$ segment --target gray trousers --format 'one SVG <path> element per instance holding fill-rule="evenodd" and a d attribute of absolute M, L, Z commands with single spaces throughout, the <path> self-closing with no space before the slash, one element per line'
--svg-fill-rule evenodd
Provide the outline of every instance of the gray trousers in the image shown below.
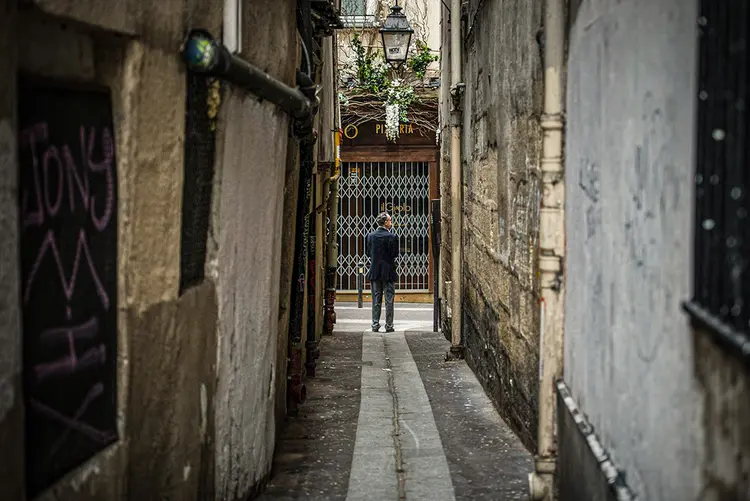
<path fill-rule="evenodd" d="M 395 287 L 394 282 L 382 281 L 371 281 L 372 305 L 372 328 L 374 332 L 380 328 L 380 321 L 383 296 L 385 293 L 386 309 L 386 329 L 393 329 L 394 311 Z"/>

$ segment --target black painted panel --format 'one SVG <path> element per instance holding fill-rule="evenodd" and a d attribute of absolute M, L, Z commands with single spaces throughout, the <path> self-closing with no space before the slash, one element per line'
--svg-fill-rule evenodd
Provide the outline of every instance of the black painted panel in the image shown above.
<path fill-rule="evenodd" d="M 116 421 L 117 401 L 117 181 L 114 132 L 110 93 L 104 89 L 22 79 L 19 88 L 19 200 L 20 208 L 24 394 L 26 407 L 26 472 L 28 493 L 31 497 L 117 439 Z"/>

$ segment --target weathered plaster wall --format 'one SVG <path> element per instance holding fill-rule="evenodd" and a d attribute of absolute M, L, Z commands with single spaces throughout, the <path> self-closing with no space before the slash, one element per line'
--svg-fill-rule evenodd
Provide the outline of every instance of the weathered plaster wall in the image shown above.
<path fill-rule="evenodd" d="M 500 410 L 528 447 L 533 448 L 536 434 L 536 399 L 538 383 L 539 303 L 536 257 L 539 217 L 541 136 L 539 123 L 542 107 L 541 50 L 536 38 L 541 24 L 542 2 L 477 1 L 469 2 L 463 59 L 463 78 L 465 85 L 462 144 L 464 201 L 463 208 L 463 239 L 464 285 L 463 338 L 467 359 Z M 443 135 L 444 170 L 448 172 L 450 133 L 448 128 Z M 443 280 L 448 279 L 450 253 L 443 251 Z M 450 179 L 449 175 L 443 177 L 442 194 L 449 193 Z M 442 231 L 445 246 L 450 245 L 449 228 L 448 224 Z M 443 214 L 448 216 L 450 208 L 444 196 Z"/>
<path fill-rule="evenodd" d="M 219 319 L 215 413 L 215 492 L 219 499 L 235 500 L 246 497 L 269 472 L 274 451 L 278 351 L 282 226 L 287 149 L 290 122 L 287 116 L 273 105 L 234 88 L 229 88 L 224 98 L 220 127 L 221 142 L 218 146 L 216 206 L 213 229 L 217 243 L 217 282 Z M 297 56 L 295 2 L 291 0 L 245 1 L 245 44 L 242 54 L 247 60 L 288 84 L 293 86 Z M 272 43 L 277 48 L 273 52 L 266 50 Z"/>
<path fill-rule="evenodd" d="M 129 442 L 128 487 L 127 491 L 128 499 L 153 499 L 192 500 L 205 499 L 199 495 L 206 490 L 212 477 L 212 451 L 207 447 L 213 427 L 209 404 L 213 401 L 215 384 L 212 370 L 215 365 L 216 341 L 217 300 L 213 283 L 206 282 L 187 291 L 176 301 L 161 303 L 140 313 L 130 310 L 128 319 L 131 331 L 138 334 L 131 337 L 130 344 L 132 374 L 130 386 L 130 416 L 128 420 L 127 435 Z M 164 349 L 153 349 L 156 340 Z"/>
<path fill-rule="evenodd" d="M 20 324 L 18 308 L 17 187 L 15 75 L 17 68 L 38 75 L 100 83 L 111 87 L 116 131 L 120 229 L 118 259 L 119 335 L 118 423 L 121 440 L 64 477 L 40 499 L 112 499 L 131 498 L 196 499 L 214 492 L 213 450 L 207 447 L 213 438 L 217 303 L 214 284 L 209 281 L 178 298 L 179 254 L 185 111 L 185 73 L 177 52 L 187 18 L 217 32 L 221 16 L 220 2 L 140 4 L 134 0 L 103 10 L 91 2 L 39 2 L 46 10 L 67 16 L 59 19 L 34 10 L 16 14 L 11 0 L 0 3 L 0 45 L 3 49 L 0 107 L 0 222 L 3 232 L 0 273 L 0 448 L 7 454 L 0 464 L 0 485 L 3 499 L 23 499 L 23 419 L 20 389 Z M 135 34 L 134 38 L 113 37 L 109 29 Z M 249 463 L 232 465 L 232 471 L 252 471 Z M 252 279 L 238 284 L 243 291 L 253 287 Z M 16 47 L 15 31 L 28 35 Z M 246 124 L 256 124 L 255 116 L 245 115 Z M 255 137 L 266 137 L 261 125 Z M 260 379 L 268 382 L 267 372 Z"/>
<path fill-rule="evenodd" d="M 133 498 L 197 499 L 211 477 L 211 451 L 206 447 L 210 439 L 212 417 L 210 403 L 213 399 L 217 311 L 215 286 L 209 281 L 179 297 L 181 207 L 183 202 L 184 140 L 186 80 L 184 66 L 175 52 L 184 35 L 187 20 L 196 20 L 215 33 L 221 22 L 221 2 L 216 0 L 200 5 L 196 2 L 144 4 L 139 9 L 142 18 L 137 46 L 129 48 L 119 66 L 119 78 L 113 78 L 125 96 L 121 105 L 131 116 L 121 134 L 132 161 L 121 172 L 123 189 L 121 263 L 127 312 L 123 312 L 128 331 L 129 410 L 125 435 L 129 444 L 127 472 L 127 497 Z M 100 55 L 99 66 L 106 67 L 112 58 L 105 52 Z"/>
<path fill-rule="evenodd" d="M 4 358 L 0 366 L 0 409 L 9 405 L 11 412 L 0 415 L 0 448 L 7 453 L 0 467 L 0 484 L 4 499 L 24 499 L 23 471 L 24 441 L 23 404 L 19 371 L 11 379 L 6 380 L 3 373 L 6 366 L 17 372 L 21 369 L 21 334 L 19 289 L 18 275 L 20 263 L 17 251 L 19 244 L 17 203 L 18 198 L 16 145 L 17 141 L 16 120 L 16 73 L 21 71 L 45 77 L 95 82 L 107 85 L 114 84 L 106 72 L 97 71 L 96 54 L 100 41 L 84 29 L 69 29 L 59 20 L 28 11 L 20 13 L 13 8 L 14 2 L 2 2 L 2 23 L 9 23 L 0 36 L 6 57 L 2 58 L 4 66 L 0 85 L 7 89 L 3 93 L 3 110 L 0 114 L 5 120 L 0 119 L 1 164 L 4 184 L 0 219 L 3 223 L 3 244 L 10 248 L 3 249 L 0 267 L 0 290 L 3 290 L 1 338 L 6 344 L 0 347 Z M 125 441 L 121 441 L 106 450 L 60 481 L 47 495 L 52 496 L 74 493 L 82 499 L 119 496 L 126 489 L 123 474 L 127 450 Z M 124 419 L 127 402 L 127 384 L 121 384 L 118 393 L 118 426 L 120 433 L 124 431 Z M 119 374 L 125 375 L 125 328 L 120 332 Z M 115 94 L 113 101 L 114 115 L 123 113 Z M 123 150 L 119 160 L 127 165 L 127 153 Z M 8 382 L 14 383 L 12 392 L 6 392 Z M 17 32 L 26 35 L 17 39 L 12 35 Z M 122 145 L 121 137 L 117 137 L 119 149 Z M 117 287 L 122 290 L 122 282 Z"/>
<path fill-rule="evenodd" d="M 14 455 L 18 460 L 0 459 L 0 483 L 6 496 L 11 500 L 22 499 L 23 493 L 23 404 L 21 392 L 21 324 L 19 308 L 20 298 L 18 214 L 17 201 L 18 179 L 17 173 L 16 98 L 16 81 L 15 77 L 17 54 L 15 43 L 17 32 L 15 9 L 16 1 L 4 0 L 0 2 L 0 51 L 3 55 L 0 59 L 0 233 L 0 322 L 0 449 Z"/>
<path fill-rule="evenodd" d="M 702 493 L 705 429 L 704 399 L 694 368 L 702 363 L 693 343 L 691 329 L 679 302 L 691 297 L 694 127 L 696 91 L 696 3 L 673 0 L 639 0 L 624 3 L 614 0 L 582 1 L 571 29 L 568 67 L 566 165 L 566 228 L 567 232 L 565 350 L 565 379 L 619 468 L 625 470 L 630 487 L 643 499 L 710 499 Z M 719 376 L 704 374 L 707 387 Z"/>
<path fill-rule="evenodd" d="M 219 300 L 219 347 L 217 355 L 216 438 L 216 489 L 223 500 L 241 497 L 269 471 L 274 445 L 275 368 L 277 357 L 277 347 L 281 238 L 281 222 L 288 122 L 271 104 L 259 104 L 254 97 L 230 89 L 225 96 L 224 140 L 220 171 L 221 195 L 218 212 L 219 235 L 217 284 Z M 269 143 L 269 136 L 277 139 Z"/>
<path fill-rule="evenodd" d="M 220 117 L 212 234 L 212 258 L 205 283 L 178 295 L 185 110 L 185 70 L 177 52 L 187 24 L 203 26 L 218 34 L 222 2 L 172 2 L 151 4 L 130 0 L 105 10 L 90 2 L 40 0 L 37 4 L 55 17 L 33 10 L 17 13 L 14 0 L 0 2 L 0 48 L 4 49 L 0 70 L 0 219 L 0 368 L 0 447 L 7 455 L 0 463 L 0 485 L 3 499 L 23 500 L 23 407 L 20 378 L 21 346 L 19 303 L 15 72 L 19 69 L 39 75 L 101 83 L 111 88 L 116 135 L 119 205 L 118 282 L 118 426 L 121 439 L 61 480 L 39 499 L 211 499 L 241 499 L 253 492 L 270 469 L 274 439 L 277 396 L 285 391 L 285 331 L 278 328 L 283 204 L 289 118 L 273 106 L 227 85 Z M 295 1 L 245 2 L 243 57 L 292 86 L 297 58 Z M 291 184 L 296 178 L 296 158 L 294 154 L 289 165 Z M 26 41 L 16 45 L 16 33 L 27 33 Z M 114 36 L 112 31 L 134 35 L 129 37 Z"/>
<path fill-rule="evenodd" d="M 694 497 L 703 501 L 742 500 L 750 499 L 750 398 L 750 369 L 729 355 L 712 340 L 709 333 L 702 331 L 694 332 L 695 376 L 705 397 L 702 402 L 703 447 L 702 480 L 700 493 Z"/>

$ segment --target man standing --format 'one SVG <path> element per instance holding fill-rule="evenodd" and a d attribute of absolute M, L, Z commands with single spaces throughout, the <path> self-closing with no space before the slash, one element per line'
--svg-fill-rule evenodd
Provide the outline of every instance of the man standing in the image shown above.
<path fill-rule="evenodd" d="M 377 216 L 376 221 L 378 228 L 366 236 L 366 251 L 372 261 L 367 278 L 371 281 L 372 303 L 372 332 L 378 332 L 380 328 L 380 320 L 383 295 L 385 293 L 386 307 L 386 332 L 394 332 L 393 320 L 394 316 L 395 282 L 397 278 L 395 262 L 395 258 L 399 255 L 399 244 L 398 237 L 390 231 L 392 224 L 391 216 L 384 212 Z"/>

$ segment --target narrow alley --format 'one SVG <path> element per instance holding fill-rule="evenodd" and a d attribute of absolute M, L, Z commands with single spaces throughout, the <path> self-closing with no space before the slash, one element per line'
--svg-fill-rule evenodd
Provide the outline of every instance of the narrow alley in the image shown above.
<path fill-rule="evenodd" d="M 272 472 L 272 479 L 261 500 L 460 500 L 514 501 L 527 499 L 526 475 L 532 466 L 532 457 L 500 417 L 474 375 L 464 361 L 444 361 L 450 344 L 441 334 L 432 332 L 432 308 L 426 305 L 404 304 L 396 306 L 395 333 L 372 333 L 369 304 L 359 310 L 355 302 L 337 305 L 337 321 L 333 336 L 323 338 L 316 378 L 308 385 L 309 399 L 298 416 L 290 418 L 280 440 Z"/>
<path fill-rule="evenodd" d="M 0 0 L 0 501 L 750 501 L 750 120 L 750 0 Z"/>

